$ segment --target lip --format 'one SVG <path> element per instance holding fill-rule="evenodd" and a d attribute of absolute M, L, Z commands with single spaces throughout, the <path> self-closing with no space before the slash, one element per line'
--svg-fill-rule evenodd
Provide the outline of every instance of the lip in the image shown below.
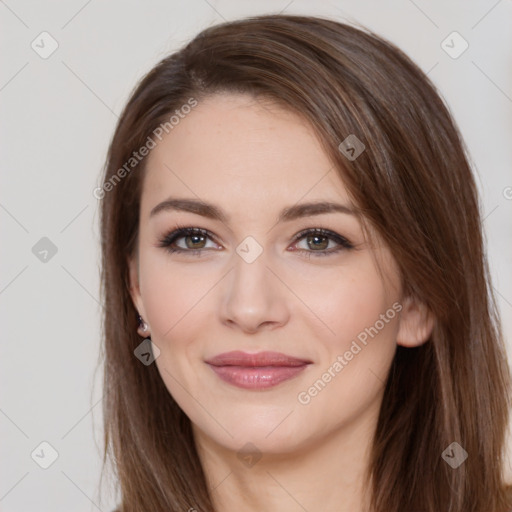
<path fill-rule="evenodd" d="M 210 359 L 205 361 L 222 380 L 237 387 L 256 390 L 273 387 L 296 376 L 304 370 L 312 362 L 305 359 L 293 357 L 285 354 L 270 351 L 255 353 L 246 353 L 239 350 L 220 354 Z"/>

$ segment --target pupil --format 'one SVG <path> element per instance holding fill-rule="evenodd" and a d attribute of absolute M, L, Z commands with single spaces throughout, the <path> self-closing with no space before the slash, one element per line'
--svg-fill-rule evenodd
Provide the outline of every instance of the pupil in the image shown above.
<path fill-rule="evenodd" d="M 319 249 L 324 250 L 326 249 L 328 245 L 328 241 L 326 237 L 322 236 L 312 235 L 310 238 L 314 239 L 316 241 L 323 239 L 324 241 L 324 243 L 320 245 L 314 245 L 311 247 L 321 248 Z"/>
<path fill-rule="evenodd" d="M 204 238 L 203 235 L 189 235 L 189 239 L 192 239 L 193 241 L 193 245 L 195 245 L 199 238 L 199 242 L 200 244 L 200 239 Z M 194 248 L 193 246 L 192 248 Z"/>

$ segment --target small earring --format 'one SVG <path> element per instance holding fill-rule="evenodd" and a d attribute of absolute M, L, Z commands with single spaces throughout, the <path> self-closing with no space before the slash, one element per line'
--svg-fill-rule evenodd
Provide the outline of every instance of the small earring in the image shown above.
<path fill-rule="evenodd" d="M 138 315 L 138 319 L 139 325 L 138 332 L 141 336 L 145 337 L 147 332 L 148 332 L 148 326 L 145 321 L 144 321 L 140 315 Z"/>

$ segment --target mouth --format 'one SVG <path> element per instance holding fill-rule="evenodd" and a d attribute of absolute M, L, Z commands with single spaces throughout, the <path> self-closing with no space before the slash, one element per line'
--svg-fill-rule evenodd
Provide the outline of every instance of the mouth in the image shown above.
<path fill-rule="evenodd" d="M 312 362 L 308 360 L 294 357 L 275 352 L 261 352 L 252 354 L 239 351 L 234 351 L 217 355 L 206 362 L 220 379 L 236 387 L 255 390 L 271 388 L 300 374 Z"/>

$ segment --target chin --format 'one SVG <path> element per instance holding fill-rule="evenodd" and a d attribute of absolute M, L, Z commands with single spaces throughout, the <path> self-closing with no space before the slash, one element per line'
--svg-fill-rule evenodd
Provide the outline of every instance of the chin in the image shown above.
<path fill-rule="evenodd" d="M 292 419 L 295 414 L 288 410 L 276 416 L 272 415 L 266 419 L 262 418 L 260 413 L 250 414 L 246 413 L 243 419 L 237 418 L 222 419 L 218 418 L 220 422 L 233 437 L 224 431 L 212 430 L 209 424 L 207 430 L 202 429 L 203 434 L 210 438 L 215 442 L 238 454 L 241 451 L 254 449 L 255 451 L 267 454 L 282 454 L 294 452 L 302 446 L 310 437 L 304 428 L 304 424 L 300 425 L 294 424 Z"/>
<path fill-rule="evenodd" d="M 226 447 L 236 453 L 239 457 L 247 453 L 259 453 L 267 455 L 286 455 L 295 452 L 300 448 L 301 440 L 294 435 L 283 432 L 279 435 L 275 433 L 268 435 L 268 430 L 264 432 L 249 428 L 237 433 L 234 439 L 230 438 Z"/>

